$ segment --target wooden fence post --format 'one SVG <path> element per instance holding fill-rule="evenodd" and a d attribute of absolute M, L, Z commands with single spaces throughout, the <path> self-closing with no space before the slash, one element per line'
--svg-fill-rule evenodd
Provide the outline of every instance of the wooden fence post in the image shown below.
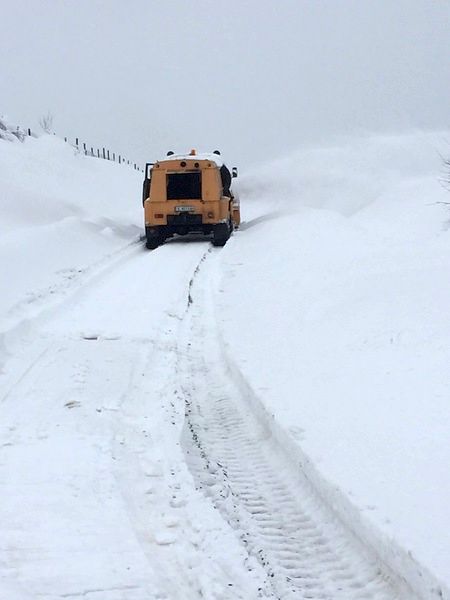
<path fill-rule="evenodd" d="M 76 144 L 77 148 L 79 145 L 79 140 L 80 139 L 76 138 Z"/>

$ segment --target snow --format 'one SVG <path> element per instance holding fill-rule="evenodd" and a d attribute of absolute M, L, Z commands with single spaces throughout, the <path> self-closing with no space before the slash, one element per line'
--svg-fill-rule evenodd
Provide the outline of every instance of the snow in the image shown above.
<path fill-rule="evenodd" d="M 175 404 L 178 382 L 173 376 L 176 342 L 173 332 L 185 308 L 186 289 L 179 285 L 182 271 L 186 278 L 198 262 L 201 247 L 187 247 L 182 256 L 169 247 L 165 264 L 173 267 L 159 294 L 152 293 L 149 280 L 142 277 L 143 271 L 158 276 L 153 267 L 159 264 L 157 255 L 135 254 L 58 310 L 58 314 L 41 320 L 39 339 L 40 351 L 28 376 L 13 384 L 3 407 L 1 434 L 4 460 L 1 469 L 3 554 L 9 567 L 5 574 L 36 594 L 51 598 L 79 596 L 132 600 L 153 598 L 198 597 L 201 589 L 205 597 L 222 598 L 216 588 L 222 589 L 231 581 L 239 589 L 240 572 L 225 557 L 215 565 L 207 556 L 218 553 L 217 546 L 237 546 L 230 532 L 221 533 L 222 524 L 210 506 L 194 493 L 178 441 L 184 420 L 184 403 Z M 22 365 L 30 361 L 24 352 L 31 338 L 20 339 Z M 17 376 L 14 367 L 6 368 L 6 379 Z M 244 581 L 242 598 L 251 597 Z M 161 295 L 166 301 L 161 308 Z M 17 511 L 17 498 L 22 499 Z"/>
<path fill-rule="evenodd" d="M 26 135 L 26 133 L 23 129 L 18 126 L 11 123 L 7 117 L 0 115 L 0 140 L 4 140 L 12 142 L 19 141 L 17 140 L 23 141 Z"/>
<path fill-rule="evenodd" d="M 100 600 L 287 598 L 305 594 L 313 598 L 449 598 L 449 435 L 449 326 L 446 317 L 449 294 L 448 192 L 439 184 L 440 152 L 445 153 L 445 133 L 400 135 L 339 139 L 330 147 L 304 148 L 239 180 L 244 223 L 223 249 L 212 249 L 204 239 L 176 239 L 149 253 L 142 244 L 141 174 L 125 166 L 85 156 L 51 135 L 14 144 L 0 139 L 0 277 L 3 282 L 0 309 L 0 598 L 16 599 L 76 597 Z"/>
<path fill-rule="evenodd" d="M 245 599 L 258 597 L 258 564 L 249 570 L 252 560 L 206 498 L 196 491 L 179 442 L 184 424 L 184 403 L 177 374 L 177 330 L 186 310 L 190 278 L 204 253 L 204 243 L 174 243 L 153 254 L 146 251 L 138 237 L 142 230 L 141 175 L 127 168 L 83 156 L 57 139 L 44 137 L 21 145 L 6 143 L 0 146 L 1 184 L 1 226 L 5 233 L 0 250 L 1 277 L 9 285 L 1 300 L 0 375 L 0 597 L 11 599 L 78 597 L 111 600 L 138 600 L 206 597 L 219 600 L 230 596 Z"/>
<path fill-rule="evenodd" d="M 381 545 L 382 540 L 394 540 L 406 556 L 386 558 L 411 577 L 412 566 L 399 561 L 416 560 L 449 587 L 450 543 L 444 532 L 450 530 L 450 483 L 448 467 L 450 463 L 450 414 L 448 408 L 450 337 L 447 309 L 450 301 L 449 236 L 448 192 L 439 184 L 440 166 L 438 150 L 445 152 L 444 135 L 417 135 L 349 140 L 338 148 L 308 150 L 268 166 L 243 182 L 244 207 L 249 213 L 241 232 L 227 245 L 223 254 L 223 276 L 217 298 L 227 352 L 266 408 L 289 434 L 322 477 L 335 491 L 335 503 L 345 497 L 357 510 L 367 531 L 358 533 Z"/>
<path fill-rule="evenodd" d="M 140 201 L 141 174 L 127 167 L 120 168 L 114 164 L 82 155 L 75 148 L 52 136 L 44 136 L 38 139 L 28 138 L 24 144 L 0 142 L 0 280 L 9 282 L 3 288 L 0 298 L 0 332 L 12 327 L 43 302 L 77 282 L 96 264 L 138 238 L 141 231 L 141 212 Z"/>

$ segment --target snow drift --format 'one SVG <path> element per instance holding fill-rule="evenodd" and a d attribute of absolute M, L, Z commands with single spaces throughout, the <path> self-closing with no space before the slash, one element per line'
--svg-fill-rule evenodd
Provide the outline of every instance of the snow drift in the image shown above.
<path fill-rule="evenodd" d="M 0 280 L 5 282 L 0 299 L 0 331 L 6 331 L 34 311 L 36 307 L 87 273 L 88 269 L 139 236 L 141 225 L 141 208 L 139 204 L 141 178 L 139 173 L 125 166 L 121 168 L 110 162 L 84 156 L 73 147 L 52 136 L 45 135 L 37 139 L 27 137 L 23 144 L 0 141 Z"/>
<path fill-rule="evenodd" d="M 444 133 L 350 139 L 334 147 L 306 149 L 248 175 L 240 185 L 246 219 L 241 232 L 230 241 L 223 253 L 223 278 L 217 298 L 228 356 L 280 427 L 290 433 L 290 445 L 298 447 L 297 459 L 306 461 L 306 471 L 354 530 L 374 544 L 385 561 L 405 576 L 424 598 L 448 597 L 450 582 L 450 542 L 445 532 L 450 529 L 450 480 L 447 469 L 450 462 L 450 416 L 448 408 L 450 349 L 450 328 L 447 315 L 450 298 L 450 247 L 448 194 L 439 182 L 441 171 L 440 153 L 448 151 Z"/>

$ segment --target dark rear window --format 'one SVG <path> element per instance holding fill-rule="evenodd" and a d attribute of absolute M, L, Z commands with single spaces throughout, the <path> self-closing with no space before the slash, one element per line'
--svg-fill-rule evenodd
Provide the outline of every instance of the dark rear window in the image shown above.
<path fill-rule="evenodd" d="M 167 200 L 190 199 L 202 199 L 201 180 L 201 172 L 193 172 L 191 173 L 176 173 L 167 175 Z"/>

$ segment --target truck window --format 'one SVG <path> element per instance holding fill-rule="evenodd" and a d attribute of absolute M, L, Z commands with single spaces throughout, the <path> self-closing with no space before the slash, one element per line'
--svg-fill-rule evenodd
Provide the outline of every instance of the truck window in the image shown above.
<path fill-rule="evenodd" d="M 192 199 L 202 199 L 201 178 L 201 172 L 188 172 L 186 173 L 177 173 L 167 174 L 167 200 Z"/>

